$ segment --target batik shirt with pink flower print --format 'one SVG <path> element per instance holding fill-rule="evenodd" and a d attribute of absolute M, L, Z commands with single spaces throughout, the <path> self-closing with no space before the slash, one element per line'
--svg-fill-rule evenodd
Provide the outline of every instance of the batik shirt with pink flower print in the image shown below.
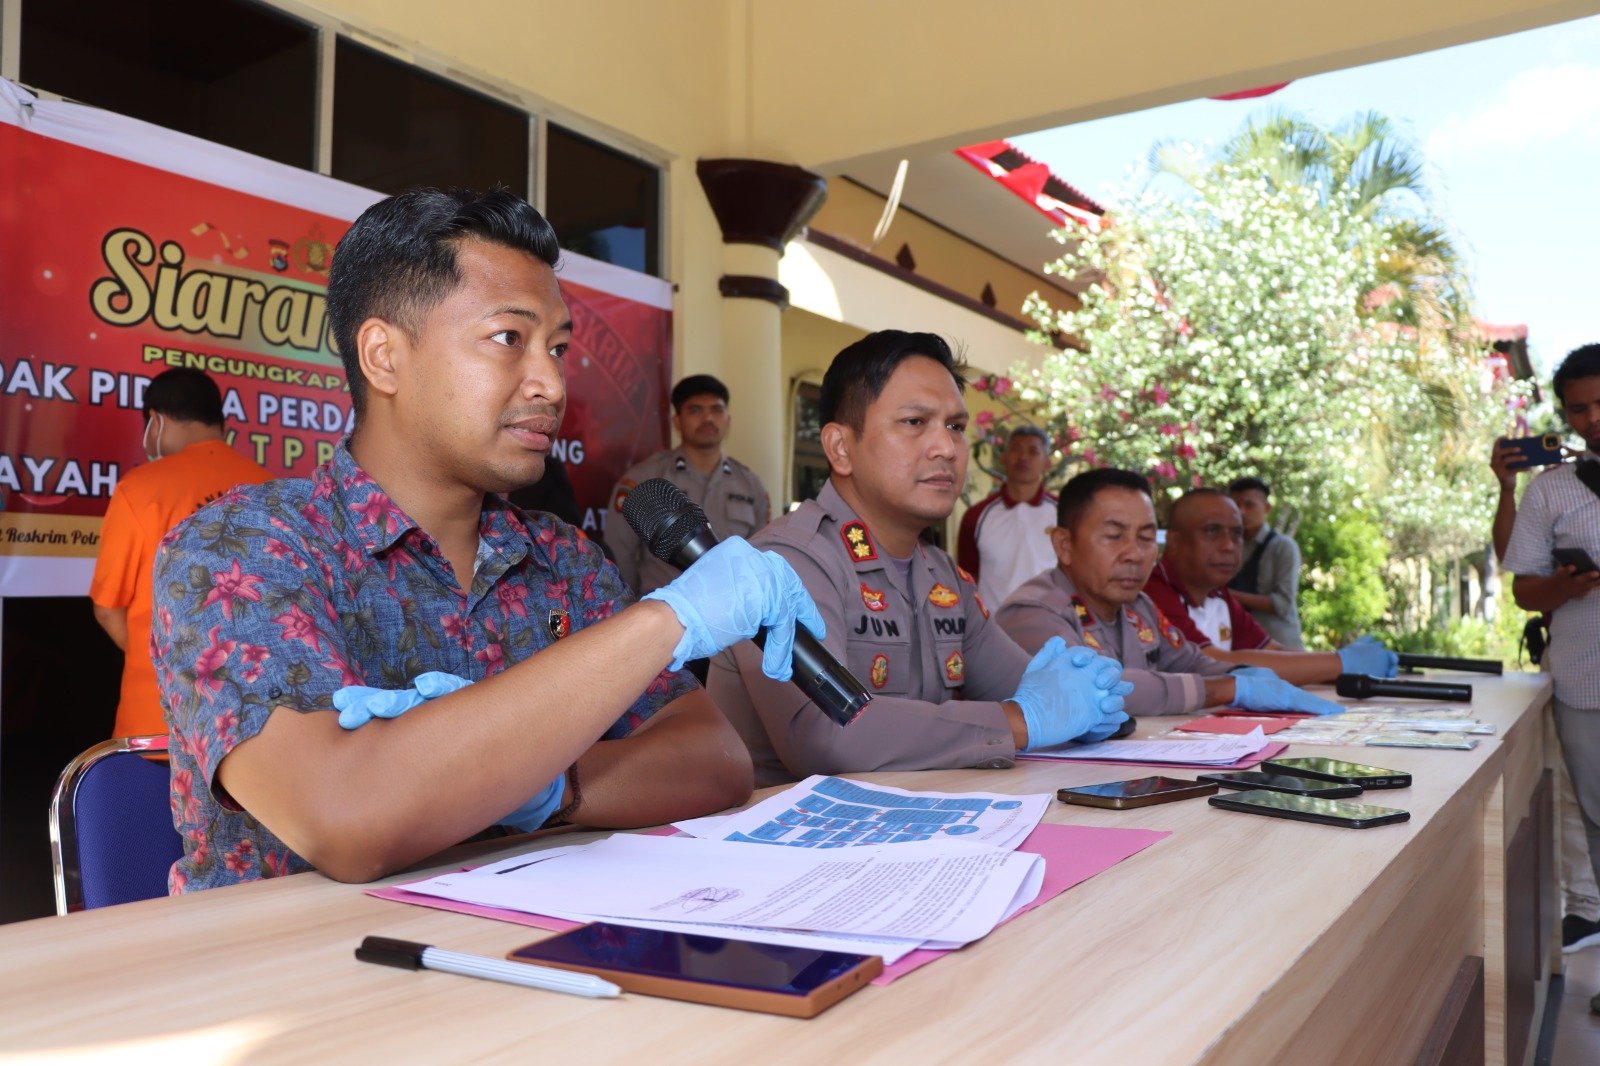
<path fill-rule="evenodd" d="M 239 488 L 204 508 L 169 534 L 156 556 L 151 649 L 171 738 L 173 816 L 186 850 L 168 877 L 173 894 L 308 870 L 311 866 L 254 818 L 216 790 L 216 767 L 235 746 L 259 732 L 275 706 L 332 712 L 332 693 L 348 684 L 400 689 L 426 671 L 445 671 L 476 682 L 526 658 L 565 634 L 607 617 L 632 601 L 615 568 L 594 544 L 550 514 L 521 511 L 497 497 L 486 497 L 471 589 L 463 593 L 436 542 L 415 524 L 355 462 L 343 442 L 310 479 L 286 479 Z M 663 706 L 697 687 L 689 673 L 664 671 L 604 736 L 609 740 L 629 735 Z M 529 797 L 545 784 L 532 781 Z"/>

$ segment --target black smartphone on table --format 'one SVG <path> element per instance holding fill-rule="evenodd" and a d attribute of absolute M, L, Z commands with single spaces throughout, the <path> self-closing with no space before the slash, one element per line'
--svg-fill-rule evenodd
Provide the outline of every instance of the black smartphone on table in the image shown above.
<path fill-rule="evenodd" d="M 1255 771 L 1210 773 L 1198 775 L 1199 780 L 1209 782 L 1234 790 L 1247 790 L 1258 789 L 1289 794 L 1329 799 L 1344 798 L 1359 795 L 1363 792 L 1362 785 Z"/>
<path fill-rule="evenodd" d="M 1561 566 L 1573 566 L 1578 574 L 1583 574 L 1593 572 L 1600 568 L 1583 548 L 1554 548 L 1552 554 L 1557 564 Z"/>
<path fill-rule="evenodd" d="M 1411 815 L 1406 810 L 1258 790 L 1215 796 L 1207 802 L 1220 809 L 1310 822 L 1354 829 L 1362 829 L 1407 821 Z"/>
<path fill-rule="evenodd" d="M 1217 784 L 1159 776 L 1152 776 L 1144 778 L 1064 788 L 1057 790 L 1057 800 L 1065 803 L 1107 809 L 1128 809 L 1214 794 L 1218 789 Z"/>
<path fill-rule="evenodd" d="M 882 973 L 883 958 L 810 948 L 760 943 L 595 922 L 510 952 L 508 959 L 593 974 L 634 993 L 803 1018 L 812 1017 L 856 991 Z"/>
<path fill-rule="evenodd" d="M 1496 441 L 1497 447 L 1512 449 L 1519 454 L 1515 463 L 1507 464 L 1509 469 L 1518 470 L 1541 466 L 1555 465 L 1566 461 L 1561 434 L 1548 433 L 1543 435 L 1514 438 L 1501 437 Z"/>
<path fill-rule="evenodd" d="M 1321 757 L 1280 757 L 1264 760 L 1261 765 L 1263 770 L 1300 777 L 1359 785 L 1365 789 L 1392 789 L 1405 788 L 1411 786 L 1411 775 L 1405 772 Z"/>

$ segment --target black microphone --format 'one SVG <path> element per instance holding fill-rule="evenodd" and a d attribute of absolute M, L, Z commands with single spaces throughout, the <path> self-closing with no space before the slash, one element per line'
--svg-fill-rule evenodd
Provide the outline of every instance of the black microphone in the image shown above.
<path fill-rule="evenodd" d="M 1398 656 L 1400 669 L 1433 668 L 1499 675 L 1503 674 L 1503 665 L 1502 661 L 1400 653 Z"/>
<path fill-rule="evenodd" d="M 1390 679 L 1378 679 L 1366 675 L 1345 673 L 1338 676 L 1335 685 L 1337 693 L 1344 698 L 1365 699 L 1376 697 L 1424 699 L 1458 702 L 1472 702 L 1472 687 L 1466 684 L 1443 683 Z"/>
<path fill-rule="evenodd" d="M 680 570 L 686 569 L 719 542 L 702 509 L 670 482 L 660 477 L 644 481 L 628 493 L 621 510 L 625 519 L 654 556 Z M 793 681 L 830 718 L 843 727 L 851 723 L 873 697 L 806 627 L 797 623 L 793 651 Z M 757 645 L 764 647 L 766 631 L 763 627 L 753 638 Z"/>

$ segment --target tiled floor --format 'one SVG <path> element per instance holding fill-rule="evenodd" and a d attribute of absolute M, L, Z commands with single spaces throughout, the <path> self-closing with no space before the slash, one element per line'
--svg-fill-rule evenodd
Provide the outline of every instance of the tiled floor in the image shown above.
<path fill-rule="evenodd" d="M 1600 990 L 1600 945 L 1565 956 L 1565 986 L 1552 1051 L 1551 1066 L 1595 1066 L 1600 1063 L 1600 1016 L 1590 1012 L 1589 1002 Z"/>

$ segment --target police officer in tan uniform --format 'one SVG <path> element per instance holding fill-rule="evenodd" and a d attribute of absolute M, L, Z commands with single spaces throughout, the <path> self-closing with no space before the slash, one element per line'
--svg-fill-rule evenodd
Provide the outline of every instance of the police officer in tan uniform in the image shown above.
<path fill-rule="evenodd" d="M 626 471 L 613 491 L 605 536 L 624 581 L 640 596 L 672 581 L 679 571 L 658 560 L 646 549 L 620 512 L 629 490 L 646 480 L 662 476 L 682 490 L 704 510 L 713 530 L 721 539 L 734 534 L 747 538 L 766 524 L 771 514 L 768 494 L 754 471 L 722 453 L 722 443 L 730 427 L 729 392 L 721 381 L 710 375 L 692 375 L 681 380 L 671 392 L 672 423 L 680 438 L 680 446 L 654 454 Z"/>
<path fill-rule="evenodd" d="M 1059 564 L 1022 584 L 998 610 L 997 621 L 1018 644 L 1031 652 L 1056 635 L 1075 645 L 1084 645 L 1121 662 L 1134 691 L 1127 697 L 1127 710 L 1134 715 L 1190 714 L 1209 706 L 1237 703 L 1255 710 L 1288 709 L 1337 714 L 1341 706 L 1295 688 L 1264 670 L 1239 666 L 1210 658 L 1169 621 L 1142 590 L 1156 561 L 1156 522 L 1148 480 L 1133 472 L 1107 468 L 1088 471 L 1069 480 L 1059 495 L 1056 526 L 1050 536 Z"/>
<path fill-rule="evenodd" d="M 1103 657 L 1056 642 L 1031 660 L 992 620 L 972 580 L 942 551 L 918 539 L 926 525 L 948 518 L 964 483 L 967 455 L 961 370 L 944 341 L 935 335 L 882 331 L 853 344 L 834 358 L 822 389 L 822 442 L 832 473 L 820 496 L 772 523 L 751 542 L 783 556 L 793 566 L 823 614 L 827 644 L 875 696 L 862 714 L 846 728 L 835 725 L 795 686 L 771 681 L 760 672 L 760 652 L 747 643 L 713 659 L 707 688 L 750 747 L 759 786 L 789 781 L 814 773 L 1011 766 L 1018 751 L 1081 739 L 1104 739 L 1123 725 L 1121 667 Z"/>

